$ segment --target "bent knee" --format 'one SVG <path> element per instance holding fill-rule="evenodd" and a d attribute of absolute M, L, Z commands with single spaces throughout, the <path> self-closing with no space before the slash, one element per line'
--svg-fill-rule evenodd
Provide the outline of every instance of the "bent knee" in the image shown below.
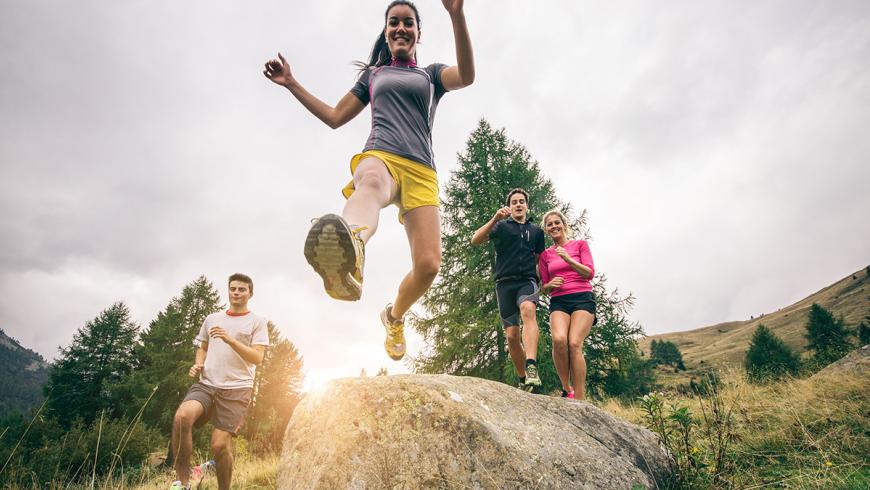
<path fill-rule="evenodd" d="M 567 336 L 553 336 L 552 341 L 553 347 L 564 350 L 568 347 L 568 341 Z"/>
<path fill-rule="evenodd" d="M 584 339 L 580 339 L 578 340 L 570 340 L 569 343 L 569 347 L 572 351 L 576 350 L 580 352 L 582 355 L 582 351 L 584 343 Z"/>
<path fill-rule="evenodd" d="M 379 173 L 372 171 L 363 170 L 357 173 L 354 177 L 354 185 L 357 190 L 364 189 L 371 190 L 377 192 L 389 192 L 390 188 L 390 182 Z M 390 177 L 388 173 L 386 177 Z"/>
<path fill-rule="evenodd" d="M 231 451 L 230 441 L 223 442 L 216 442 L 211 444 L 211 450 L 213 455 L 217 458 L 227 452 Z"/>
<path fill-rule="evenodd" d="M 434 280 L 440 270 L 441 260 L 440 256 L 427 256 L 414 262 L 413 266 L 415 274 L 427 280 Z"/>
<path fill-rule="evenodd" d="M 193 425 L 195 421 L 195 416 L 189 411 L 179 408 L 176 412 L 173 421 L 174 425 L 181 427 L 189 427 Z"/>
<path fill-rule="evenodd" d="M 530 301 L 523 301 L 520 305 L 520 312 L 524 317 L 534 316 L 536 312 L 536 304 Z"/>

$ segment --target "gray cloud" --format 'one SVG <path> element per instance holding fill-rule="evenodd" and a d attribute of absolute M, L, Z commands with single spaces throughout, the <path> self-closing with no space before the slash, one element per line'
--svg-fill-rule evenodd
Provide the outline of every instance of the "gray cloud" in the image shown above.
<path fill-rule="evenodd" d="M 306 3 L 262 2 L 257 5 L 161 2 L 143 4 L 41 1 L 7 4 L 0 20 L 0 161 L 4 178 L 0 180 L 0 276 L 8 291 L 0 300 L 0 327 L 50 358 L 74 331 L 114 301 L 125 300 L 143 326 L 187 283 L 204 273 L 220 287 L 229 272 L 249 271 L 259 285 L 252 307 L 272 318 L 301 349 L 312 378 L 358 374 L 359 368 L 405 370 L 383 358 L 377 314 L 409 266 L 404 234 L 389 208 L 369 249 L 366 292 L 358 304 L 337 304 L 324 297 L 300 253 L 309 218 L 343 207 L 339 189 L 349 179 L 348 160 L 363 145 L 369 128 L 368 111 L 336 132 L 325 127 L 260 74 L 264 60 L 282 50 L 302 83 L 331 104 L 349 90 L 356 72 L 349 62 L 367 56 L 386 3 L 332 1 Z M 613 286 L 637 295 L 634 317 L 651 333 L 696 327 L 777 309 L 867 264 L 870 227 L 867 222 L 870 143 L 863 134 L 870 125 L 870 6 L 865 2 L 767 2 L 755 5 L 721 2 L 539 4 L 514 0 L 497 4 L 474 2 L 466 6 L 479 74 L 473 87 L 447 95 L 439 107 L 434 136 L 440 181 L 445 184 L 467 137 L 482 115 L 527 147 L 565 200 L 589 210 L 596 264 Z M 455 60 L 449 21 L 438 2 L 419 2 L 423 16 L 422 63 Z"/>

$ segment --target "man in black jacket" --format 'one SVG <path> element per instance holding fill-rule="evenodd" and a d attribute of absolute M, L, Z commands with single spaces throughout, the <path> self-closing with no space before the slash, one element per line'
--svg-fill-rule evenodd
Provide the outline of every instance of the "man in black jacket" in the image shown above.
<path fill-rule="evenodd" d="M 527 221 L 528 193 L 519 187 L 508 192 L 506 206 L 498 210 L 490 220 L 476 231 L 471 240 L 472 245 L 481 245 L 492 239 L 495 246 L 496 258 L 494 273 L 499 311 L 507 339 L 509 352 L 519 378 L 521 388 L 530 391 L 541 385 L 536 364 L 539 330 L 536 318 L 536 308 L 540 292 L 538 284 L 537 261 L 538 255 L 544 251 L 544 232 L 540 227 Z M 521 340 L 520 335 L 520 319 L 523 326 Z"/>

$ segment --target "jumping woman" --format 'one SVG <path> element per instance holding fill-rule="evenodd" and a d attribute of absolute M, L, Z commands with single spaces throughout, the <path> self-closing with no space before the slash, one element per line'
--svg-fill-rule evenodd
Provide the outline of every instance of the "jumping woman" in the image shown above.
<path fill-rule="evenodd" d="M 307 260 L 322 279 L 327 293 L 333 298 L 350 301 L 361 299 L 365 245 L 376 232 L 380 210 L 393 203 L 399 208 L 399 221 L 405 226 L 412 258 L 412 269 L 402 280 L 394 301 L 386 305 L 380 316 L 386 331 L 385 349 L 392 359 L 399 360 L 405 355 L 404 315 L 429 287 L 439 271 L 441 260 L 439 190 L 431 141 L 432 129 L 437 105 L 444 93 L 471 85 L 475 76 L 472 49 L 463 10 L 463 0 L 441 0 L 452 21 L 457 61 L 456 67 L 435 63 L 424 67 L 418 66 L 416 48 L 421 35 L 420 17 L 416 6 L 409 1 L 397 0 L 388 5 L 385 15 L 385 25 L 379 33 L 367 63 L 362 63 L 358 81 L 333 108 L 307 91 L 294 77 L 286 60 L 281 54 L 266 63 L 264 75 L 275 83 L 284 87 L 311 113 L 332 128 L 338 128 L 357 116 L 371 102 L 372 129 L 362 152 L 352 157 L 350 163 L 352 179 L 342 190 L 347 200 L 341 215 L 327 214 L 315 221 L 306 239 L 304 251 Z"/>
<path fill-rule="evenodd" d="M 562 385 L 562 397 L 585 399 L 586 365 L 583 350 L 584 341 L 595 322 L 596 305 L 590 281 L 594 274 L 594 262 L 587 242 L 583 240 L 569 240 L 567 222 L 563 214 L 555 209 L 544 214 L 543 221 L 546 234 L 552 238 L 554 244 L 540 255 L 538 263 L 543 292 L 550 295 L 550 324 L 554 364 Z"/>

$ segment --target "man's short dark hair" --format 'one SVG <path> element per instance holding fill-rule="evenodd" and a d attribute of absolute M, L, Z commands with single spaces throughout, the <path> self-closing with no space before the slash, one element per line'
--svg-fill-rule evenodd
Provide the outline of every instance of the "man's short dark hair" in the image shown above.
<path fill-rule="evenodd" d="M 521 193 L 525 199 L 527 205 L 529 202 L 529 195 L 527 191 L 521 188 L 514 188 L 507 193 L 506 200 L 506 206 L 510 206 L 510 200 L 513 195 L 517 193 Z"/>
<path fill-rule="evenodd" d="M 235 273 L 229 276 L 228 282 L 228 286 L 232 281 L 237 281 L 246 283 L 249 287 L 251 293 L 253 294 L 253 283 L 252 279 L 248 276 L 244 274 L 240 273 Z"/>

